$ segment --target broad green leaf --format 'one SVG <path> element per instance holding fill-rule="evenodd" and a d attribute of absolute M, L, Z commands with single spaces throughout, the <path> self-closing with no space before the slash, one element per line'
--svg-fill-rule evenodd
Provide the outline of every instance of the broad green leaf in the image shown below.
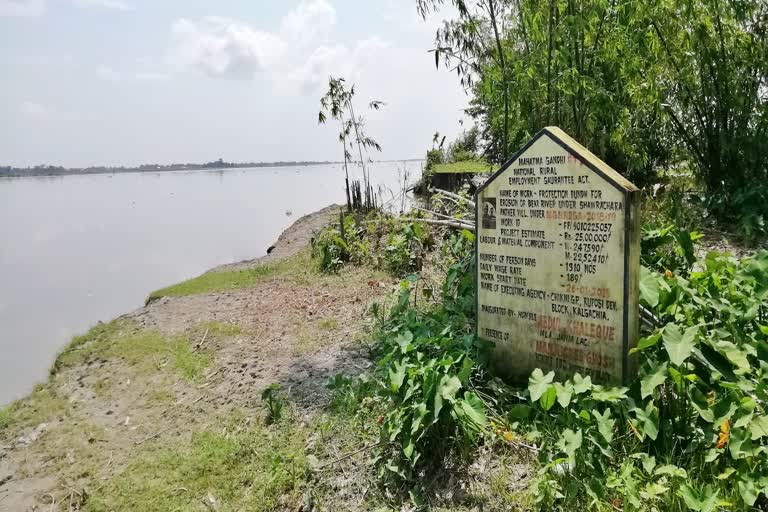
<path fill-rule="evenodd" d="M 553 383 L 555 388 L 557 397 L 557 401 L 563 409 L 567 408 L 570 403 L 573 392 L 573 385 L 567 380 L 564 384 L 557 382 Z"/>
<path fill-rule="evenodd" d="M 667 361 L 662 364 L 657 366 L 653 372 L 643 377 L 641 381 L 641 396 L 644 400 L 647 396 L 652 396 L 656 388 L 664 383 L 666 379 L 667 369 Z"/>
<path fill-rule="evenodd" d="M 768 416 L 759 416 L 754 418 L 753 418 L 749 425 L 749 429 L 751 433 L 751 439 L 756 440 L 768 436 Z"/>
<path fill-rule="evenodd" d="M 529 406 L 522 404 L 518 404 L 511 407 L 508 413 L 507 412 L 507 417 L 513 420 L 521 420 L 528 419 L 531 413 L 531 409 Z"/>
<path fill-rule="evenodd" d="M 539 402 L 541 406 L 544 411 L 549 411 L 555 403 L 557 396 L 555 386 L 549 386 L 542 396 L 540 398 Z"/>
<path fill-rule="evenodd" d="M 472 392 L 466 391 L 462 400 L 459 401 L 460 413 L 469 420 L 476 429 L 484 429 L 487 424 L 487 417 L 485 411 L 485 407 L 482 401 L 478 398 L 476 394 Z"/>
<path fill-rule="evenodd" d="M 637 408 L 632 409 L 636 416 L 637 420 L 635 424 L 636 428 L 644 435 L 655 441 L 658 437 L 659 417 L 658 409 L 654 406 L 652 402 L 649 402 L 645 409 Z"/>
<path fill-rule="evenodd" d="M 751 421 L 753 417 L 754 412 L 756 405 L 755 401 L 750 397 L 746 397 L 741 399 L 740 404 L 738 409 L 739 417 L 734 423 L 733 428 L 742 428 L 748 425 Z"/>
<path fill-rule="evenodd" d="M 461 382 L 457 376 L 452 376 L 444 375 L 441 380 L 438 386 L 438 393 L 444 400 L 453 401 L 456 394 L 462 386 Z"/>
<path fill-rule="evenodd" d="M 661 339 L 662 334 L 661 330 L 649 336 L 639 340 L 636 347 L 630 350 L 630 353 L 634 353 L 642 351 L 654 346 L 658 344 Z"/>
<path fill-rule="evenodd" d="M 640 274 L 639 287 L 641 300 L 651 308 L 655 308 L 659 302 L 659 287 L 657 274 L 643 266 L 640 270 Z"/>
<path fill-rule="evenodd" d="M 592 387 L 591 376 L 582 377 L 578 372 L 573 376 L 574 392 L 577 394 L 582 394 L 590 390 Z"/>
<path fill-rule="evenodd" d="M 550 372 L 546 375 L 543 374 L 542 370 L 538 368 L 534 370 L 529 378 L 529 383 L 528 388 L 531 400 L 534 402 L 538 401 L 541 396 L 546 392 L 553 380 L 555 375 L 553 371 Z"/>
<path fill-rule="evenodd" d="M 597 401 L 604 402 L 616 402 L 625 399 L 628 388 L 622 387 L 618 387 L 606 388 L 602 386 L 594 386 L 592 393 L 592 398 Z"/>
<path fill-rule="evenodd" d="M 745 504 L 750 507 L 754 506 L 761 489 L 758 489 L 753 478 L 749 475 L 745 475 L 737 483 L 740 494 Z"/>
<path fill-rule="evenodd" d="M 400 347 L 401 353 L 405 354 L 408 350 L 413 340 L 413 335 L 411 331 L 407 330 L 404 332 L 399 334 L 395 339 L 395 341 L 398 345 Z"/>
<path fill-rule="evenodd" d="M 583 438 L 582 431 L 579 429 L 575 432 L 570 429 L 566 429 L 563 433 L 558 446 L 568 455 L 571 471 L 576 465 L 576 451 L 582 446 Z"/>
<path fill-rule="evenodd" d="M 686 479 L 688 476 L 685 470 L 674 465 L 664 465 L 656 468 L 654 472 L 655 475 L 667 475 L 678 478 Z"/>
<path fill-rule="evenodd" d="M 641 493 L 642 497 L 647 500 L 655 500 L 659 496 L 664 494 L 668 492 L 668 487 L 664 486 L 657 482 L 648 482 L 645 487 Z"/>
<path fill-rule="evenodd" d="M 397 393 L 401 388 L 404 381 L 407 368 L 407 364 L 399 361 L 395 361 L 389 371 L 390 390 L 394 393 Z"/>
<path fill-rule="evenodd" d="M 739 459 L 748 457 L 752 455 L 752 444 L 750 434 L 744 429 L 731 429 L 730 434 L 730 438 L 728 442 L 728 448 L 733 459 Z"/>
<path fill-rule="evenodd" d="M 734 344 L 724 340 L 720 340 L 714 343 L 714 347 L 722 354 L 733 364 L 738 368 L 737 374 L 743 374 L 751 371 L 751 367 L 747 358 L 747 354 Z"/>
<path fill-rule="evenodd" d="M 411 431 L 411 435 L 418 433 L 421 428 L 422 423 L 427 414 L 427 408 L 425 402 L 420 402 L 414 406 L 414 416 L 412 422 Z"/>
<path fill-rule="evenodd" d="M 668 324 L 663 331 L 663 338 L 664 346 L 669 356 L 671 362 L 677 366 L 681 366 L 690 355 L 696 344 L 696 338 L 699 328 L 696 326 L 690 327 L 683 333 L 676 324 Z"/>
<path fill-rule="evenodd" d="M 611 409 L 606 409 L 602 415 L 596 410 L 592 411 L 598 425 L 598 430 L 607 443 L 611 443 L 613 438 L 613 431 L 615 424 L 615 420 L 610 417 L 611 413 Z"/>

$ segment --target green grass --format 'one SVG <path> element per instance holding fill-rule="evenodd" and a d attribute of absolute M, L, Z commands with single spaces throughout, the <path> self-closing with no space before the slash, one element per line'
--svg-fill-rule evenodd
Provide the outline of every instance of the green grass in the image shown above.
<path fill-rule="evenodd" d="M 311 274 L 318 274 L 311 269 L 309 251 L 305 250 L 296 255 L 277 262 L 273 264 L 262 264 L 250 269 L 234 271 L 208 272 L 192 279 L 152 292 L 147 299 L 148 303 L 162 297 L 186 296 L 253 287 L 268 278 L 281 277 L 289 277 L 300 282 L 306 282 Z"/>
<path fill-rule="evenodd" d="M 1 431 L 8 427 L 11 423 L 14 417 L 13 412 L 13 407 L 14 406 L 10 405 L 0 409 L 0 431 Z"/>
<path fill-rule="evenodd" d="M 463 173 L 489 173 L 497 170 L 498 166 L 482 161 L 470 161 L 465 161 L 441 164 L 436 164 L 433 168 L 433 173 L 440 174 Z"/>
<path fill-rule="evenodd" d="M 197 381 L 202 375 L 204 369 L 210 365 L 213 356 L 205 352 L 195 352 L 187 339 L 183 337 L 168 338 L 156 331 L 139 330 L 134 322 L 123 320 L 118 320 L 98 325 L 85 334 L 77 337 L 63 350 L 54 363 L 50 374 L 54 375 L 66 368 L 82 364 L 92 359 L 119 360 L 145 373 L 160 370 L 166 366 L 171 366 L 184 378 L 190 381 Z"/>
<path fill-rule="evenodd" d="M 0 410 L 0 433 L 9 428 L 19 429 L 37 425 L 46 422 L 59 415 L 65 414 L 69 409 L 71 404 L 66 400 L 58 396 L 48 385 L 38 385 L 30 395 L 23 399 L 16 401 Z"/>
<path fill-rule="evenodd" d="M 206 510 L 200 499 L 210 496 L 215 498 L 220 511 L 247 510 L 251 511 L 296 510 L 301 502 L 302 488 L 306 480 L 308 465 L 304 453 L 307 431 L 282 424 L 273 429 L 257 425 L 245 431 L 224 433 L 206 431 L 194 434 L 191 442 L 157 448 L 149 446 L 119 475 L 94 492 L 84 509 L 91 512 L 106 512 L 114 510 L 140 510 L 144 512 L 179 510 Z"/>
<path fill-rule="evenodd" d="M 338 320 L 334 317 L 328 317 L 318 321 L 318 325 L 321 329 L 330 331 L 338 329 Z"/>

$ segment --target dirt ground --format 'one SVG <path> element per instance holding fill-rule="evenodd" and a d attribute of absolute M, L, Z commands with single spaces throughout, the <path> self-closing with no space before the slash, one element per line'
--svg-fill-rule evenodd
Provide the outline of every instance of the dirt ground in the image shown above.
<path fill-rule="evenodd" d="M 369 269 L 348 269 L 340 275 L 301 280 L 285 275 L 269 276 L 252 288 L 180 297 L 164 297 L 117 320 L 118 334 L 135 337 L 153 331 L 171 339 L 181 335 L 192 347 L 185 347 L 182 354 L 194 363 L 203 351 L 211 361 L 194 381 L 186 380 L 168 369 L 171 359 L 154 355 L 145 366 L 125 363 L 124 358 L 95 355 L 62 370 L 17 408 L 19 418 L 0 430 L 0 511 L 78 510 L 93 490 L 130 465 L 134 453 L 148 443 L 161 444 L 191 437 L 192 433 L 221 422 L 236 409 L 246 417 L 257 414 L 261 402 L 260 391 L 270 383 L 280 383 L 290 399 L 308 411 L 324 403 L 328 378 L 340 372 L 359 373 L 371 364 L 359 341 L 367 329 L 369 305 L 389 292 L 391 283 L 384 283 Z M 220 267 L 212 271 L 241 270 L 302 255 L 315 231 L 339 214 L 335 206 L 299 219 L 280 236 L 269 256 Z M 99 340 L 85 340 L 84 351 Z"/>

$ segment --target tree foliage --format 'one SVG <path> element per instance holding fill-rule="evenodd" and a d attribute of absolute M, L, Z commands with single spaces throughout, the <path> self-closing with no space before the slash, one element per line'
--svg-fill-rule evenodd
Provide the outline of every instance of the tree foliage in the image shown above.
<path fill-rule="evenodd" d="M 743 216 L 747 205 L 767 199 L 764 184 L 768 168 L 768 6 L 762 0 L 664 0 L 653 2 L 638 0 L 451 0 L 459 15 L 441 25 L 435 37 L 435 62 L 455 71 L 472 97 L 467 111 L 480 125 L 487 158 L 499 163 L 545 125 L 558 125 L 641 186 L 655 180 L 658 170 L 675 166 L 691 167 L 707 192 L 711 210 L 722 215 L 734 210 Z M 439 10 L 444 3 L 440 0 L 416 0 L 420 15 Z"/>

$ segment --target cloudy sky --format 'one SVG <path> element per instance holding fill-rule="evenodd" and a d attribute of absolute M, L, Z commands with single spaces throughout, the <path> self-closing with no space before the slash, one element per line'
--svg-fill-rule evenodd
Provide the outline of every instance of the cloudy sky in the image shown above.
<path fill-rule="evenodd" d="M 360 106 L 375 98 L 387 103 L 384 111 L 369 114 L 369 131 L 384 147 L 383 159 L 422 157 L 435 130 L 452 136 L 461 131 L 460 121 L 467 98 L 453 74 L 435 69 L 433 58 L 428 52 L 439 17 L 424 22 L 418 17 L 412 0 L 0 0 L 0 120 L 0 165 L 28 166 L 42 163 L 67 166 L 112 165 L 206 161 L 222 158 L 229 161 L 339 160 L 339 150 L 332 127 L 317 127 L 318 102 L 329 75 L 340 75 L 357 84 Z"/>

